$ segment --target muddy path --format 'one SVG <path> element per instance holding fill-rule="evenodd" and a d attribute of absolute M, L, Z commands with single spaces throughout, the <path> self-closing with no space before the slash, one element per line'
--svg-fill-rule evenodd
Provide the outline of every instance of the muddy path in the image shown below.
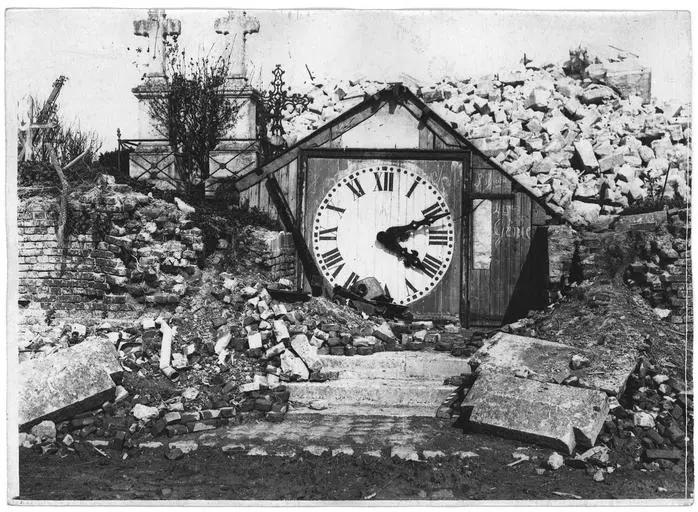
<path fill-rule="evenodd" d="M 462 460 L 455 458 L 419 462 L 361 455 L 315 456 L 307 454 L 287 457 L 232 454 L 205 447 L 172 461 L 165 458 L 162 450 L 150 450 L 124 460 L 115 453 L 109 458 L 93 453 L 71 453 L 62 458 L 57 455 L 44 455 L 22 448 L 20 455 L 20 499 L 31 500 L 431 500 L 558 500 L 571 498 L 554 493 L 568 493 L 586 500 L 615 499 L 693 499 L 693 469 L 689 464 L 688 473 L 679 465 L 666 469 L 646 470 L 641 463 L 629 462 L 618 468 L 602 482 L 596 482 L 586 471 L 565 466 L 555 471 L 546 470 L 540 474 L 542 463 L 551 451 L 527 446 L 532 459 L 510 467 L 513 452 L 523 445 L 514 441 L 487 438 L 492 455 Z"/>

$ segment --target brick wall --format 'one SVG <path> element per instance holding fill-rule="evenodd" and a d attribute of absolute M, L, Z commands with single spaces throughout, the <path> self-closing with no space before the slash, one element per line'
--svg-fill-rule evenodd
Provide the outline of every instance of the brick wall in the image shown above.
<path fill-rule="evenodd" d="M 24 323 L 45 320 L 47 315 L 59 317 L 102 318 L 109 316 L 128 315 L 134 311 L 133 305 L 128 303 L 126 293 L 113 293 L 110 285 L 126 280 L 127 271 L 124 264 L 106 242 L 96 242 L 91 235 L 72 235 L 64 249 L 60 249 L 57 237 L 58 215 L 58 201 L 45 198 L 34 198 L 20 203 L 18 214 L 18 240 L 19 282 L 18 299 L 21 307 L 25 310 Z"/>
<path fill-rule="evenodd" d="M 71 228 L 63 248 L 59 248 L 58 234 L 59 198 L 46 196 L 20 197 L 18 209 L 18 241 L 20 328 L 26 334 L 39 331 L 54 319 L 70 322 L 85 322 L 103 319 L 126 320 L 136 318 L 143 313 L 143 305 L 176 304 L 186 292 L 188 277 L 196 273 L 198 260 L 203 252 L 203 244 L 200 230 L 190 225 L 186 215 L 173 205 L 133 191 L 128 186 L 116 185 L 107 178 L 99 186 L 87 191 L 75 192 L 70 196 Z M 101 231 L 93 229 L 95 218 L 102 223 Z"/>
<path fill-rule="evenodd" d="M 285 278 L 295 282 L 295 250 L 291 233 L 285 232 L 279 232 L 275 237 L 271 239 L 269 244 L 271 275 L 272 279 L 277 280 Z"/>
<path fill-rule="evenodd" d="M 552 290 L 558 289 L 575 280 L 609 277 L 609 269 L 614 267 L 622 269 L 625 283 L 637 290 L 652 307 L 668 311 L 666 319 L 678 329 L 692 331 L 692 283 L 690 253 L 690 228 L 686 209 L 657 212 L 620 217 L 612 229 L 599 232 L 576 232 L 568 227 L 548 232 L 555 241 L 549 243 Z"/>

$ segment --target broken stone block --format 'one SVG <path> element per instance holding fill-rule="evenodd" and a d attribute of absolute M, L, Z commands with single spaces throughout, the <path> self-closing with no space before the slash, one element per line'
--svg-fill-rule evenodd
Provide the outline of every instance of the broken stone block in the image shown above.
<path fill-rule="evenodd" d="M 271 347 L 266 351 L 264 355 L 265 359 L 270 359 L 276 356 L 281 354 L 285 349 L 285 345 L 281 342 L 280 342 Z"/>
<path fill-rule="evenodd" d="M 500 332 L 484 342 L 483 346 L 473 355 L 473 359 L 479 362 L 481 371 L 490 371 L 503 372 L 512 375 L 518 370 L 522 370 L 533 378 L 544 382 L 560 383 L 573 375 L 583 379 L 585 387 L 601 390 L 611 395 L 620 396 L 625 388 L 628 378 L 635 368 L 639 357 L 636 353 L 629 352 L 620 354 L 599 347 L 594 351 L 586 351 L 559 343 Z M 589 366 L 578 370 L 571 370 L 570 361 L 574 355 L 582 355 L 590 360 Z"/>
<path fill-rule="evenodd" d="M 547 461 L 547 467 L 552 470 L 556 470 L 564 465 L 564 460 L 563 456 L 556 452 L 552 453 Z"/>
<path fill-rule="evenodd" d="M 55 441 L 57 432 L 55 423 L 53 421 L 45 420 L 31 428 L 31 433 L 34 437 L 40 441 L 47 441 L 51 442 Z"/>
<path fill-rule="evenodd" d="M 587 171 L 599 168 L 599 164 L 594 153 L 591 143 L 588 140 L 584 139 L 574 144 L 575 152 L 575 157 L 574 161 L 579 169 Z"/>
<path fill-rule="evenodd" d="M 278 342 L 282 342 L 287 340 L 290 338 L 288 330 L 284 321 L 282 320 L 274 320 L 273 325 L 274 333 Z"/>
<path fill-rule="evenodd" d="M 578 370 L 579 369 L 588 367 L 590 364 L 590 360 L 585 356 L 578 354 L 573 355 L 570 363 L 570 367 L 574 370 Z"/>
<path fill-rule="evenodd" d="M 363 347 L 372 346 L 376 344 L 377 340 L 374 336 L 358 336 L 354 337 L 352 343 L 354 347 Z"/>
<path fill-rule="evenodd" d="M 372 334 L 374 337 L 379 339 L 385 342 L 395 342 L 397 339 L 392 330 L 387 322 L 383 322 L 382 324 L 374 328 Z"/>
<path fill-rule="evenodd" d="M 18 421 L 21 428 L 25 428 L 44 419 L 59 421 L 81 412 L 93 409 L 114 398 L 116 385 L 113 379 L 119 379 L 123 371 L 114 345 L 105 338 L 91 337 L 79 344 L 58 351 L 46 357 L 33 359 L 20 363 L 18 379 Z"/>
<path fill-rule="evenodd" d="M 419 456 L 416 450 L 413 446 L 405 445 L 399 445 L 391 447 L 390 458 L 396 457 L 403 460 L 419 461 Z"/>
<path fill-rule="evenodd" d="M 608 410 L 608 402 L 605 394 L 599 391 L 539 382 L 501 374 L 486 372 L 478 377 L 464 400 L 462 408 L 470 426 L 475 430 L 538 443 L 572 454 L 577 443 L 586 446 L 593 446 L 603 426 Z"/>
<path fill-rule="evenodd" d="M 136 404 L 132 409 L 131 413 L 136 419 L 141 420 L 148 420 L 153 419 L 158 417 L 159 411 L 157 407 L 152 407 L 141 404 Z"/>
<path fill-rule="evenodd" d="M 624 165 L 625 160 L 622 154 L 611 154 L 604 157 L 599 160 L 598 161 L 599 170 L 602 172 L 612 171 L 615 167 Z"/>
<path fill-rule="evenodd" d="M 548 102 L 552 93 L 548 89 L 537 88 L 532 90 L 525 102 L 525 107 L 530 109 L 544 111 L 548 109 Z"/>
<path fill-rule="evenodd" d="M 305 335 L 296 335 L 291 341 L 291 347 L 302 360 L 310 371 L 319 371 L 322 367 L 322 363 L 317 355 L 317 349 L 311 345 Z"/>
<path fill-rule="evenodd" d="M 633 414 L 633 422 L 635 426 L 650 428 L 654 428 L 655 424 L 654 419 L 651 414 L 644 412 L 640 411 Z"/>
<path fill-rule="evenodd" d="M 199 391 L 194 387 L 188 387 L 182 392 L 181 396 L 186 400 L 194 400 L 198 397 L 199 393 Z M 175 409 L 170 409 L 173 410 Z"/>
<path fill-rule="evenodd" d="M 291 351 L 287 350 L 280 355 L 281 362 L 281 367 L 282 371 L 291 377 L 300 380 L 308 380 L 309 376 L 309 370 L 300 358 L 295 356 Z"/>
<path fill-rule="evenodd" d="M 239 388 L 240 392 L 245 393 L 249 393 L 255 391 L 259 391 L 260 387 L 260 386 L 259 382 L 250 382 L 252 383 L 247 383 L 240 386 Z"/>
<path fill-rule="evenodd" d="M 168 412 L 163 416 L 163 420 L 164 420 L 166 424 L 170 424 L 179 422 L 181 419 L 181 414 L 178 412 Z"/>
<path fill-rule="evenodd" d="M 243 298 L 248 298 L 256 296 L 258 292 L 256 288 L 250 286 L 246 286 L 241 290 L 241 294 Z"/>
<path fill-rule="evenodd" d="M 593 84 L 585 89 L 581 96 L 581 99 L 584 104 L 600 104 L 604 102 L 604 100 L 617 97 L 616 93 L 609 87 L 601 85 Z"/>
<path fill-rule="evenodd" d="M 257 332 L 248 335 L 248 348 L 251 349 L 261 349 L 262 347 L 262 342 L 261 333 Z"/>

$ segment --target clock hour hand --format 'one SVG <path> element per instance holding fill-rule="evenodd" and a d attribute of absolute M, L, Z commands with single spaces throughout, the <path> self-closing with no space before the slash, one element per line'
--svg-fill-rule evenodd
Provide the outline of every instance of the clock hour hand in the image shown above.
<path fill-rule="evenodd" d="M 424 270 L 424 266 L 418 256 L 418 252 L 415 250 L 411 251 L 400 245 L 395 237 L 392 233 L 390 233 L 386 230 L 378 233 L 376 239 L 390 252 L 391 252 L 403 260 L 406 267 L 411 267 Z"/>

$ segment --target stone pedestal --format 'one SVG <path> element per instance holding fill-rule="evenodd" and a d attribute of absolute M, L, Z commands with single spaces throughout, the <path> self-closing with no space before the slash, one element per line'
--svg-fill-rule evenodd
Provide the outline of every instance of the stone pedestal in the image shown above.
<path fill-rule="evenodd" d="M 245 174 L 255 169 L 259 162 L 259 154 L 260 148 L 257 133 L 257 119 L 259 103 L 259 98 L 256 92 L 248 86 L 245 79 L 240 77 L 232 77 L 227 79 L 226 87 L 223 93 L 229 101 L 239 106 L 235 122 L 217 145 L 215 149 L 209 153 L 209 166 L 210 176 L 207 181 L 206 194 L 212 196 L 221 181 L 228 180 L 232 177 Z"/>
<path fill-rule="evenodd" d="M 131 178 L 154 182 L 159 188 L 168 189 L 177 188 L 177 176 L 175 166 L 175 160 L 172 148 L 168 140 L 169 135 L 167 126 L 152 116 L 151 109 L 151 103 L 165 97 L 167 93 L 167 86 L 165 80 L 156 77 L 131 90 L 138 100 L 138 114 L 139 136 L 142 140 L 130 155 L 129 162 L 129 174 Z"/>

